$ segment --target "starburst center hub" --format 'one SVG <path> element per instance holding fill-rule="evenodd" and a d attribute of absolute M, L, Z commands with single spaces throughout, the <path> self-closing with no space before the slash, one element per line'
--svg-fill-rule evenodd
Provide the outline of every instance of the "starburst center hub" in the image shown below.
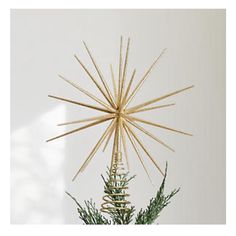
<path fill-rule="evenodd" d="M 115 112 L 117 118 L 124 117 L 124 110 L 119 108 L 117 108 Z"/>

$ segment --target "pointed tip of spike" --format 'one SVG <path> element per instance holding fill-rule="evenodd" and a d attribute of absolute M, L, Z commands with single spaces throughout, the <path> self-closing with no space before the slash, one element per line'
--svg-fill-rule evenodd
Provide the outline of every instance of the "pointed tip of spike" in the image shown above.
<path fill-rule="evenodd" d="M 62 75 L 58 74 L 58 77 L 62 79 L 65 79 Z"/>

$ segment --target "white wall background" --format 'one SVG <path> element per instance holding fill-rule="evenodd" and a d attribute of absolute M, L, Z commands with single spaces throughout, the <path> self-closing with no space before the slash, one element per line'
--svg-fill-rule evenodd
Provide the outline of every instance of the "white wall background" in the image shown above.
<path fill-rule="evenodd" d="M 166 160 L 169 164 L 166 192 L 180 186 L 181 190 L 169 206 L 162 213 L 158 221 L 162 224 L 212 224 L 225 223 L 225 10 L 12 10 L 11 15 L 11 162 L 11 222 L 19 224 L 38 223 L 63 223 L 70 224 L 79 223 L 75 205 L 64 193 L 66 189 L 80 201 L 93 198 L 99 208 L 103 192 L 103 185 L 100 174 L 104 172 L 110 160 L 111 146 L 106 153 L 99 151 L 91 163 L 74 183 L 71 179 L 86 157 L 106 126 L 102 125 L 51 143 L 45 143 L 45 140 L 64 132 L 65 128 L 55 126 L 60 122 L 88 117 L 96 113 L 74 105 L 52 100 L 47 97 L 48 93 L 87 102 L 93 102 L 58 78 L 56 74 L 63 74 L 69 79 L 79 82 L 82 86 L 101 97 L 99 93 L 72 55 L 76 52 L 93 72 L 94 70 L 83 47 L 82 40 L 86 41 L 96 57 L 98 62 L 110 85 L 109 64 L 113 64 L 117 73 L 119 42 L 120 35 L 131 38 L 130 60 L 128 70 L 128 76 L 135 67 L 137 70 L 136 82 L 164 47 L 169 49 L 132 103 L 133 105 L 181 88 L 194 84 L 194 89 L 161 102 L 177 102 L 175 107 L 149 112 L 139 116 L 193 133 L 193 137 L 182 136 L 151 127 L 144 126 L 173 146 L 176 152 L 172 153 L 142 134 L 142 138 L 155 158 L 164 169 Z M 134 152 L 130 151 L 131 172 L 138 175 L 130 186 L 131 199 L 137 209 L 146 206 L 161 182 L 161 177 L 153 165 L 145 160 L 153 180 L 153 186 L 149 181 L 137 159 Z"/>

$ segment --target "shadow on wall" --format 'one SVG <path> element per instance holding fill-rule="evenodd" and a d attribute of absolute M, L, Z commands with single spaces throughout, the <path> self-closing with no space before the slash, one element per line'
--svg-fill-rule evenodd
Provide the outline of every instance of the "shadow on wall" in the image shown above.
<path fill-rule="evenodd" d="M 51 135 L 54 130 L 56 134 L 55 119 L 65 120 L 65 105 L 55 106 L 51 111 L 44 114 L 30 123 L 30 124 L 12 131 L 11 140 L 11 223 L 15 224 L 54 223 L 64 223 L 63 202 L 65 185 L 64 180 L 64 172 L 63 168 L 65 155 L 65 142 L 63 139 L 53 145 L 46 145 L 45 139 Z"/>

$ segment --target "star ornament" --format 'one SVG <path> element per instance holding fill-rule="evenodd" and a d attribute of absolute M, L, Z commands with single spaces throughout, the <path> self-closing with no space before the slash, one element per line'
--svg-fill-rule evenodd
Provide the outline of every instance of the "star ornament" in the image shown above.
<path fill-rule="evenodd" d="M 102 115 L 85 119 L 66 122 L 58 125 L 60 126 L 85 123 L 85 125 L 62 134 L 47 140 L 49 142 L 80 131 L 109 121 L 109 124 L 106 129 L 97 142 L 80 168 L 72 179 L 74 181 L 80 172 L 82 172 L 87 166 L 95 155 L 99 148 L 104 144 L 103 152 L 105 150 L 109 142 L 113 139 L 113 145 L 111 159 L 111 166 L 114 162 L 115 156 L 123 151 L 128 169 L 129 169 L 129 161 L 127 151 L 127 144 L 126 140 L 128 139 L 145 171 L 149 178 L 150 178 L 148 171 L 144 164 L 143 159 L 140 153 L 139 148 L 143 150 L 147 157 L 154 165 L 161 174 L 164 175 L 162 170 L 145 146 L 138 135 L 136 134 L 136 130 L 140 131 L 171 151 L 175 151 L 170 146 L 148 131 L 141 124 L 147 124 L 151 126 L 180 134 L 191 136 L 191 134 L 157 123 L 152 122 L 135 116 L 135 114 L 152 110 L 170 107 L 174 105 L 173 103 L 161 105 L 156 104 L 160 101 L 183 92 L 194 87 L 190 86 L 184 88 L 144 102 L 138 105 L 131 107 L 129 107 L 130 102 L 132 101 L 157 63 L 164 53 L 166 49 L 164 49 L 147 70 L 136 84 L 135 86 L 133 85 L 135 77 L 136 70 L 134 70 L 128 82 L 127 79 L 127 68 L 130 44 L 130 39 L 128 39 L 124 57 L 123 56 L 123 39 L 121 36 L 120 40 L 118 74 L 118 81 L 116 82 L 112 66 L 110 64 L 111 75 L 113 87 L 113 93 L 107 84 L 91 52 L 84 41 L 83 41 L 86 50 L 96 70 L 99 81 L 90 72 L 76 54 L 75 58 L 87 74 L 89 79 L 91 79 L 103 96 L 105 100 L 100 99 L 88 91 L 84 89 L 77 84 L 67 79 L 63 76 L 59 75 L 60 78 L 99 104 L 98 106 L 88 104 L 61 97 L 50 95 L 48 96 L 51 98 L 102 112 Z M 131 86 L 135 87 L 131 90 Z"/>

